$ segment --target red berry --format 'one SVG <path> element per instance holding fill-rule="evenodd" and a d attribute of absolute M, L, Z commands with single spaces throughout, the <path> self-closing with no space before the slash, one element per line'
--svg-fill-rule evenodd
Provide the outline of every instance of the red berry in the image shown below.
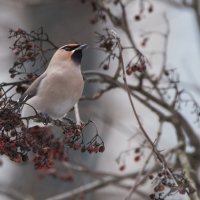
<path fill-rule="evenodd" d="M 136 72 L 138 69 L 137 65 L 136 64 L 131 67 L 132 71 L 132 72 Z"/>
<path fill-rule="evenodd" d="M 81 152 L 85 152 L 86 151 L 86 147 L 84 145 L 81 149 Z"/>
<path fill-rule="evenodd" d="M 93 153 L 95 149 L 94 145 L 91 145 L 87 147 L 87 150 L 89 153 Z"/>
<path fill-rule="evenodd" d="M 107 64 L 106 63 L 103 67 L 104 70 L 108 70 L 109 69 L 109 65 Z"/>
<path fill-rule="evenodd" d="M 165 186 L 162 184 L 158 184 L 160 185 L 157 185 L 154 189 L 155 192 L 163 192 L 161 191 L 165 190 Z"/>
<path fill-rule="evenodd" d="M 134 157 L 134 161 L 138 162 L 140 159 L 140 155 Z"/>
<path fill-rule="evenodd" d="M 1 152 L 4 148 L 5 144 L 3 141 L 0 141 L 0 150 Z"/>
<path fill-rule="evenodd" d="M 149 179 L 151 180 L 155 177 L 153 175 L 149 175 Z"/>
<path fill-rule="evenodd" d="M 139 153 L 140 152 L 140 148 L 136 148 L 135 151 L 135 153 Z"/>
<path fill-rule="evenodd" d="M 139 72 L 140 72 L 144 73 L 146 69 L 146 66 L 144 65 L 139 68 Z"/>
<path fill-rule="evenodd" d="M 136 21 L 139 21 L 141 19 L 140 15 L 136 15 L 135 18 Z"/>
<path fill-rule="evenodd" d="M 105 151 L 105 147 L 104 146 L 100 146 L 99 148 L 99 152 L 101 152 L 101 153 Z"/>
<path fill-rule="evenodd" d="M 125 170 L 125 165 L 121 165 L 123 166 L 120 166 L 119 170 L 121 171 Z"/>
<path fill-rule="evenodd" d="M 131 75 L 132 73 L 132 68 L 130 66 L 129 69 L 128 67 L 126 71 L 127 75 Z"/>
<path fill-rule="evenodd" d="M 16 74 L 11 74 L 10 77 L 13 78 L 14 78 Z"/>
<path fill-rule="evenodd" d="M 9 74 L 10 72 L 11 74 L 16 72 L 16 70 L 12 68 L 10 68 L 9 70 Z"/>
<path fill-rule="evenodd" d="M 165 76 L 169 76 L 169 71 L 165 70 L 165 73 L 164 71 Z"/>
<path fill-rule="evenodd" d="M 92 18 L 91 18 L 90 22 L 92 25 L 97 23 L 98 22 L 98 18 L 94 17 Z"/>
<path fill-rule="evenodd" d="M 163 173 L 158 173 L 158 177 L 162 177 L 163 175 Z"/>
<path fill-rule="evenodd" d="M 184 195 L 185 194 L 185 190 L 183 190 L 185 189 L 181 190 L 180 189 L 179 194 Z"/>

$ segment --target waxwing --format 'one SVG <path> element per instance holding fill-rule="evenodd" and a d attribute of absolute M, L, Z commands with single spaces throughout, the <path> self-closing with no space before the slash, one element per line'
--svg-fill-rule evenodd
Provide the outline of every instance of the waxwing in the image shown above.
<path fill-rule="evenodd" d="M 37 113 L 41 113 L 50 117 L 54 119 L 59 119 L 66 115 L 71 108 L 78 102 L 83 92 L 84 84 L 80 66 L 82 57 L 82 51 L 88 46 L 85 44 L 82 45 L 78 44 L 68 44 L 59 48 L 54 54 L 45 72 L 38 77 L 29 87 L 25 92 L 20 99 L 20 102 L 23 102 L 23 105 L 21 113 L 22 118 L 26 117 L 35 116 Z"/>

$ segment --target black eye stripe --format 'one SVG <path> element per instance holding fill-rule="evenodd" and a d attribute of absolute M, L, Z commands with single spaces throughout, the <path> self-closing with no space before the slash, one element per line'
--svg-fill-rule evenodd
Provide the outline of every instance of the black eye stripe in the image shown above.
<path fill-rule="evenodd" d="M 78 45 L 70 46 L 67 45 L 63 47 L 60 49 L 64 49 L 66 51 L 70 51 L 74 50 L 80 46 L 81 45 L 76 44 Z"/>

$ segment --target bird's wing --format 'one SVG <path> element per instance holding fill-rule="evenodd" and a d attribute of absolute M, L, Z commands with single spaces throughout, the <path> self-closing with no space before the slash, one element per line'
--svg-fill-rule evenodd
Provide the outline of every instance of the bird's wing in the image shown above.
<path fill-rule="evenodd" d="M 21 97 L 20 96 L 19 102 L 24 102 L 31 98 L 32 97 L 36 95 L 38 88 L 42 80 L 46 77 L 46 73 L 44 73 L 41 75 L 34 81 L 33 82 Z"/>

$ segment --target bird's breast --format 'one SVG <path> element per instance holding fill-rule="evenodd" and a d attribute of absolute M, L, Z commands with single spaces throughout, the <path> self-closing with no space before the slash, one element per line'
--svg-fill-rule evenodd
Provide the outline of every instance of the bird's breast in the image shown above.
<path fill-rule="evenodd" d="M 84 84 L 83 78 L 79 67 L 75 68 L 75 67 L 71 69 L 68 68 L 64 70 L 58 70 L 50 71 L 45 78 L 41 83 L 36 96 L 41 100 L 39 101 L 41 105 L 38 105 L 38 110 L 47 114 L 55 118 L 60 118 L 70 110 L 80 98 L 82 94 L 83 90 Z"/>

